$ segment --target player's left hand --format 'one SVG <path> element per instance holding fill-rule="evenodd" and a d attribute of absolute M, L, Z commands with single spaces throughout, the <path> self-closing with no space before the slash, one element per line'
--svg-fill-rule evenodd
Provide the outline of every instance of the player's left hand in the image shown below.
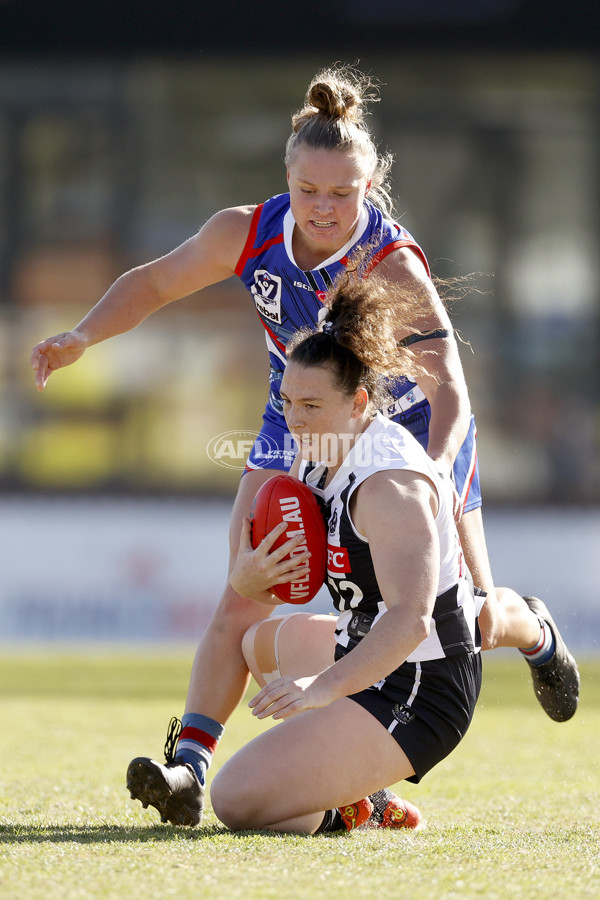
<path fill-rule="evenodd" d="M 249 703 L 253 715 L 260 719 L 271 717 L 276 720 L 285 720 L 305 710 L 328 706 L 334 698 L 318 683 L 318 675 L 300 678 L 282 677 L 266 685 Z"/>

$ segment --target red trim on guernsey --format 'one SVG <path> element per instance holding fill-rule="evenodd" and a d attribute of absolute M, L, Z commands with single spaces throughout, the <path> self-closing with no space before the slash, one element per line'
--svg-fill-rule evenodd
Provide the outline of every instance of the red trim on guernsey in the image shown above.
<path fill-rule="evenodd" d="M 272 246 L 284 242 L 284 237 L 283 232 L 266 241 L 258 248 L 254 247 L 258 226 L 264 203 L 256 207 L 252 217 L 249 233 L 243 250 L 235 269 L 235 274 L 241 277 L 244 268 L 249 259 L 256 257 L 261 253 L 267 250 Z"/>
<path fill-rule="evenodd" d="M 477 455 L 477 447 L 475 450 L 472 460 L 472 464 L 470 476 L 466 488 L 466 492 L 463 488 L 463 496 L 462 498 L 463 506 L 466 504 L 470 491 L 472 483 L 476 469 Z"/>
<path fill-rule="evenodd" d="M 284 242 L 284 235 L 282 231 L 280 234 L 275 237 L 270 239 L 265 242 L 250 255 L 252 257 L 258 256 L 259 254 L 273 246 Z"/>
<path fill-rule="evenodd" d="M 201 744 L 205 747 L 213 754 L 219 742 L 209 734 L 200 729 L 191 726 L 187 726 L 183 728 L 179 737 L 179 741 L 189 739 Z"/>
<path fill-rule="evenodd" d="M 260 316 L 260 313 L 256 310 L 260 320 L 263 326 L 279 349 L 285 354 L 286 350 L 286 345 L 280 341 L 272 330 L 268 326 L 265 322 Z"/>
<path fill-rule="evenodd" d="M 247 239 L 242 252 L 235 269 L 235 274 L 240 277 L 247 261 L 251 254 L 251 250 L 253 247 L 258 227 L 258 224 L 264 203 L 257 206 L 252 216 L 251 222 Z"/>
<path fill-rule="evenodd" d="M 407 247 L 413 251 L 421 260 L 424 264 L 429 278 L 431 275 L 430 269 L 426 258 L 423 252 L 417 244 L 413 241 L 404 239 L 395 241 L 388 244 L 375 254 L 372 259 L 368 268 L 367 275 L 388 255 L 392 252 L 403 247 Z"/>

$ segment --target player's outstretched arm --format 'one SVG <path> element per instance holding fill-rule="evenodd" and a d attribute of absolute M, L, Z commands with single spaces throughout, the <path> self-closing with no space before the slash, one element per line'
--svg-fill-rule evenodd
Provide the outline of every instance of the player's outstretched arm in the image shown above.
<path fill-rule="evenodd" d="M 253 207 L 237 207 L 220 211 L 208 221 L 198 233 L 165 256 L 129 271 L 120 276 L 101 299 L 73 329 L 50 337 L 37 344 L 32 351 L 31 362 L 36 375 L 36 388 L 42 391 L 53 371 L 71 364 L 78 360 L 88 347 L 134 328 L 150 315 L 165 305 L 233 275 L 248 234 Z"/>

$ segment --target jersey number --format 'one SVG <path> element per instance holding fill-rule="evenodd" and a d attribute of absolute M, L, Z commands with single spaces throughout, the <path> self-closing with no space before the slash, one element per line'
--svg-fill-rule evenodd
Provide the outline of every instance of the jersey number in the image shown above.
<path fill-rule="evenodd" d="M 357 607 L 363 598 L 363 594 L 359 587 L 354 583 L 344 579 L 337 580 L 328 575 L 327 581 L 339 597 L 338 611 L 342 612 L 348 609 L 352 609 Z"/>

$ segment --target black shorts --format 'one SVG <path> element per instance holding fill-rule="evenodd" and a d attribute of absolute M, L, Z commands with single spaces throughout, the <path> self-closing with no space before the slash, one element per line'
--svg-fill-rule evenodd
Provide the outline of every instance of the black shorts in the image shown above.
<path fill-rule="evenodd" d="M 368 688 L 350 697 L 373 715 L 394 737 L 412 764 L 415 774 L 406 780 L 417 783 L 434 766 L 449 754 L 464 736 L 471 722 L 481 685 L 481 653 L 468 653 L 419 663 L 405 663 L 393 673 L 393 683 L 384 682 L 381 688 Z M 344 654 L 344 650 L 338 646 L 335 658 Z"/>

